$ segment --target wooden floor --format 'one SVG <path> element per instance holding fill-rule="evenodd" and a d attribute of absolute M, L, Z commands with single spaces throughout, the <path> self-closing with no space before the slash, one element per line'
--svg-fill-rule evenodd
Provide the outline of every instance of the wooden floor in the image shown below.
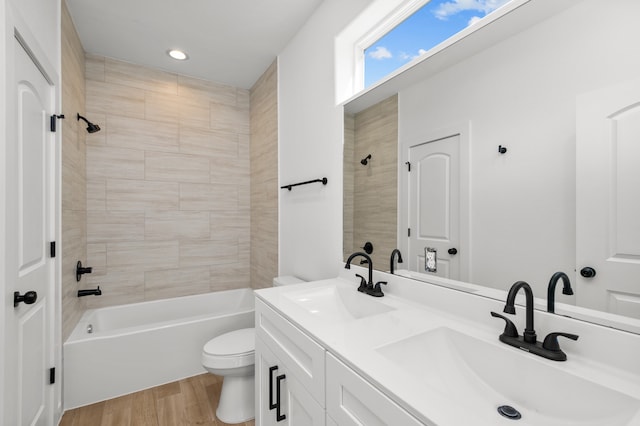
<path fill-rule="evenodd" d="M 222 383 L 221 377 L 207 373 L 186 379 L 105 401 L 67 411 L 60 422 L 60 426 L 184 426 L 190 425 L 223 426 L 228 424 L 217 419 L 215 413 Z M 239 424 L 241 426 L 255 426 L 255 420 Z"/>

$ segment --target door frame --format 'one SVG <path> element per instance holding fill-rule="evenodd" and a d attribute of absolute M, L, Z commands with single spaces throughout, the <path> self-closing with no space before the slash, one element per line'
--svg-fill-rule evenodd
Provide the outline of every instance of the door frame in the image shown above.
<path fill-rule="evenodd" d="M 0 55 L 0 123 L 5 130 L 4 139 L 7 140 L 17 129 L 11 105 L 7 101 L 8 87 L 14 79 L 13 63 L 15 39 L 22 45 L 49 81 L 53 89 L 53 111 L 61 111 L 61 78 L 56 68 L 50 61 L 27 24 L 15 6 L 9 1 L 3 1 L 0 7 L 0 45 L 5 53 Z M 56 370 L 52 393 L 52 424 L 58 424 L 62 414 L 62 361 L 61 320 L 61 259 L 62 255 L 61 232 L 61 126 L 58 126 L 58 131 L 53 135 L 55 142 L 51 152 L 54 180 L 51 184 L 52 196 L 50 207 L 54 215 L 53 237 L 56 242 L 56 256 L 53 260 L 53 271 L 49 291 L 48 328 L 51 335 L 51 346 L 48 350 Z M 0 285 L 4 289 L 0 293 L 0 327 L 2 331 L 0 341 L 0 392 L 0 413 L 7 413 L 5 408 L 12 403 L 14 396 L 13 389 L 4 389 L 5 379 L 4 372 L 7 360 L 5 355 L 7 316 L 11 314 L 6 288 L 5 263 L 7 246 L 4 237 L 0 243 L 0 268 L 2 272 Z M 2 179 L 0 186 L 0 232 L 6 236 L 6 179 Z M 0 170 L 6 170 L 6 149 L 4 143 L 0 148 Z"/>
<path fill-rule="evenodd" d="M 470 147 L 471 121 L 463 121 L 435 129 L 431 128 L 424 128 L 412 134 L 406 134 L 401 125 L 398 130 L 399 136 L 398 153 L 399 162 L 398 167 L 398 226 L 397 230 L 398 246 L 403 253 L 408 253 L 408 245 L 407 230 L 409 226 L 409 175 L 406 163 L 409 159 L 409 151 L 411 147 L 423 144 L 429 141 L 433 141 L 459 135 L 459 180 L 460 184 L 459 193 L 459 247 L 466 248 L 460 252 L 460 270 L 459 281 L 470 282 L 472 277 L 471 264 L 471 244 L 470 233 L 471 225 L 470 204 L 471 184 L 470 177 L 471 173 L 470 166 L 471 145 Z M 435 276 L 429 276 L 436 282 L 442 278 Z"/>

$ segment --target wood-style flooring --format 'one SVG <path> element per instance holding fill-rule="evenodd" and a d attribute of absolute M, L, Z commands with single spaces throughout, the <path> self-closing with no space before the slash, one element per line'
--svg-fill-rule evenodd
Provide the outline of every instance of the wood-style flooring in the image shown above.
<path fill-rule="evenodd" d="M 59 426 L 189 426 L 193 425 L 216 426 L 224 426 L 229 425 L 216 418 L 215 413 L 222 383 L 222 377 L 207 373 L 105 401 L 67 411 L 63 416 Z M 255 426 L 255 420 L 239 424 L 241 426 Z"/>

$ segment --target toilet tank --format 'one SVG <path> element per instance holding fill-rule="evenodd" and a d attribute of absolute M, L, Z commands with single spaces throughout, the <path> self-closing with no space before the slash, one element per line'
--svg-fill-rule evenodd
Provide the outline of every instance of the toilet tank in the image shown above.
<path fill-rule="evenodd" d="M 279 277 L 274 277 L 273 280 L 273 285 L 274 287 L 279 286 L 289 285 L 302 283 L 307 281 L 301 279 L 294 276 L 281 276 Z"/>

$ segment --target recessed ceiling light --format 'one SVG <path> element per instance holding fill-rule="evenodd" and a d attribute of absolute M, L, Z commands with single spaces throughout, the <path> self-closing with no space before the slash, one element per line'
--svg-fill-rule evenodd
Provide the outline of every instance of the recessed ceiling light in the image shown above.
<path fill-rule="evenodd" d="M 184 52 L 180 50 L 174 49 L 170 49 L 172 50 L 167 51 L 168 55 L 174 59 L 182 61 L 182 60 L 186 60 L 188 59 L 188 55 Z"/>

